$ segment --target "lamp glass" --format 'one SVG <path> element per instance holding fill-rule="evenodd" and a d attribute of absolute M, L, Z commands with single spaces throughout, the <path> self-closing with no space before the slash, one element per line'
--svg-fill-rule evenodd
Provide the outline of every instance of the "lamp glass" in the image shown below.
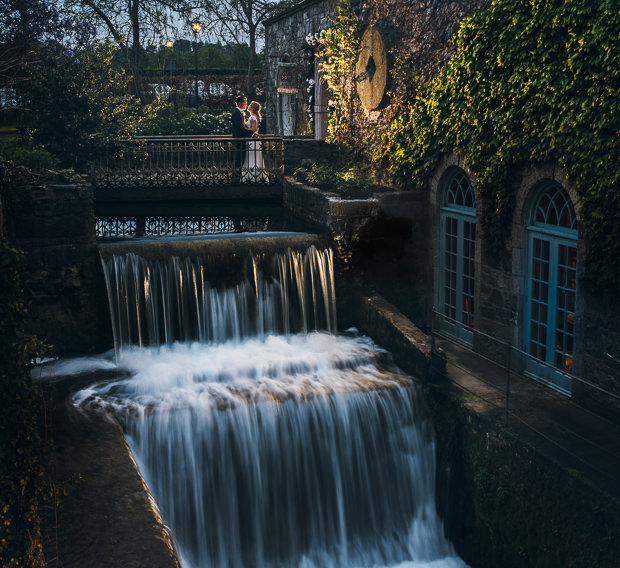
<path fill-rule="evenodd" d="M 197 34 L 200 32 L 203 25 L 202 22 L 196 21 L 192 21 L 191 24 L 192 31 L 196 34 Z"/>

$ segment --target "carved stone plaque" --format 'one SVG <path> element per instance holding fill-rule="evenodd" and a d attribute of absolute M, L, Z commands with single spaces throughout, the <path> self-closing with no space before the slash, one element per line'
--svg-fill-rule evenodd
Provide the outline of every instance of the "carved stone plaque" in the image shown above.
<path fill-rule="evenodd" d="M 298 66 L 294 64 L 279 63 L 277 71 L 277 92 L 285 94 L 296 94 L 298 91 Z"/>
<path fill-rule="evenodd" d="M 388 66 L 386 49 L 381 33 L 376 27 L 372 26 L 365 31 L 362 38 L 356 66 L 356 77 L 357 91 L 362 103 L 367 110 L 375 110 L 380 106 L 386 92 L 388 73 Z"/>

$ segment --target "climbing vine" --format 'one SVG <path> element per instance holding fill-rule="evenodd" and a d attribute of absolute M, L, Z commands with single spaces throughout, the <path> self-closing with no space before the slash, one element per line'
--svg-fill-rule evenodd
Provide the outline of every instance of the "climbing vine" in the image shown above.
<path fill-rule="evenodd" d="M 354 105 L 356 92 L 353 85 L 355 74 L 355 68 L 360 39 L 357 22 L 352 10 L 350 0 L 343 0 L 339 5 L 336 13 L 329 26 L 318 40 L 317 56 L 321 58 L 321 69 L 330 93 L 328 121 L 328 142 L 351 147 L 355 145 L 357 141 L 355 136 L 356 126 Z"/>
<path fill-rule="evenodd" d="M 377 163 L 389 169 L 392 180 L 408 188 L 424 188 L 442 153 L 456 151 L 478 179 L 478 194 L 483 198 L 482 222 L 486 236 L 485 240 L 491 254 L 503 250 L 510 227 L 515 204 L 513 181 L 520 166 L 527 162 L 558 161 L 578 190 L 582 200 L 580 234 L 590 242 L 589 268 L 600 288 L 616 287 L 620 281 L 620 198 L 619 138 L 620 100 L 617 87 L 620 82 L 620 14 L 613 0 L 496 0 L 485 10 L 464 21 L 455 40 L 456 54 L 431 84 L 414 88 L 408 112 L 396 116 L 375 158 Z"/>

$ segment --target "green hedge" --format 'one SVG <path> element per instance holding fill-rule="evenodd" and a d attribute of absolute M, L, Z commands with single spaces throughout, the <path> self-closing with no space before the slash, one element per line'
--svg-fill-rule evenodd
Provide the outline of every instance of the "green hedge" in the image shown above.
<path fill-rule="evenodd" d="M 456 53 L 432 84 L 419 88 L 411 112 L 396 119 L 375 158 L 379 164 L 389 169 L 393 181 L 410 188 L 423 188 L 445 152 L 457 152 L 478 179 L 478 192 L 484 203 L 482 218 L 487 250 L 492 253 L 504 253 L 515 205 L 515 194 L 511 183 L 518 169 L 528 162 L 558 161 L 575 185 L 582 198 L 580 236 L 590 242 L 588 265 L 591 281 L 600 289 L 617 289 L 620 279 L 620 177 L 618 140 L 620 113 L 618 90 L 620 83 L 620 14 L 617 3 L 611 0 L 496 0 L 485 10 L 464 21 L 455 41 Z"/>

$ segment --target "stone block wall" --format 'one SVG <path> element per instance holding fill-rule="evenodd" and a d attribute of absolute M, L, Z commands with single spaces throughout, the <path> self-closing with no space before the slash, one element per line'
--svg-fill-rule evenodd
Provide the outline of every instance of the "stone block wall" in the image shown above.
<path fill-rule="evenodd" d="M 10 188 L 5 194 L 5 214 L 6 234 L 10 241 L 25 252 L 27 260 L 27 275 L 33 295 L 31 312 L 34 318 L 36 334 L 54 346 L 58 354 L 81 353 L 108 348 L 112 344 L 110 322 L 105 284 L 96 244 L 92 188 L 81 185 L 42 185 Z"/>
<path fill-rule="evenodd" d="M 421 83 L 425 83 L 434 78 L 443 64 L 447 62 L 453 51 L 450 40 L 458 30 L 462 20 L 489 4 L 489 0 L 443 0 L 411 2 L 404 0 L 373 0 L 359 1 L 353 0 L 352 4 L 358 14 L 360 34 L 373 25 L 381 32 L 387 53 L 388 91 L 398 86 L 390 84 L 389 76 L 395 53 L 405 53 Z M 306 79 L 314 77 L 314 55 L 306 40 L 306 36 L 314 34 L 327 27 L 336 10 L 338 0 L 308 0 L 265 24 L 266 36 L 266 68 L 265 77 L 267 130 L 273 133 L 277 108 L 277 62 L 290 62 L 298 65 L 299 83 L 297 110 L 299 117 L 297 135 L 312 133 L 304 117 L 309 112 L 307 85 Z M 373 149 L 372 141 L 377 135 L 387 130 L 394 115 L 388 98 L 377 110 L 366 110 L 359 97 L 356 97 L 354 113 L 359 139 L 367 141 L 369 154 Z"/>
<path fill-rule="evenodd" d="M 515 568 L 530 567 L 553 568 L 562 567 L 614 567 L 620 551 L 619 540 L 614 536 L 620 528 L 620 505 L 618 501 L 594 486 L 574 471 L 564 468 L 531 446 L 467 409 L 440 387 L 427 389 L 437 435 L 437 509 L 444 521 L 446 533 L 464 560 L 473 566 Z"/>
<path fill-rule="evenodd" d="M 575 395 L 583 405 L 587 406 L 617 422 L 620 422 L 620 300 L 617 295 L 609 294 L 605 296 L 593 294 L 586 288 L 582 293 L 582 301 L 588 309 L 582 311 L 581 331 L 581 352 L 583 375 L 591 382 L 615 394 L 617 398 L 612 399 L 606 394 L 584 384 L 575 384 Z"/>
<path fill-rule="evenodd" d="M 552 163 L 526 164 L 515 176 L 516 205 L 509 237 L 502 254 L 488 255 L 488 244 L 480 221 L 481 199 L 477 200 L 475 280 L 473 350 L 502 365 L 508 362 L 514 372 L 523 372 L 529 362 L 528 341 L 531 323 L 527 320 L 528 306 L 528 277 L 530 254 L 528 236 L 532 229 L 532 206 L 542 187 L 551 182 L 559 184 L 571 200 L 578 220 L 580 202 L 578 194 L 558 164 Z M 615 421 L 620 421 L 620 301 L 611 294 L 604 297 L 591 293 L 586 277 L 588 246 L 576 233 L 577 271 L 576 304 L 574 312 L 574 339 L 572 375 L 578 378 L 569 382 L 570 396 L 579 404 Z M 458 155 L 445 155 L 429 185 L 430 197 L 428 236 L 431 244 L 430 261 L 433 267 L 426 290 L 439 311 L 444 302 L 440 295 L 441 239 L 440 210 L 447 181 L 456 169 L 466 174 L 475 188 L 476 180 Z M 415 319 L 416 323 L 422 327 L 431 317 L 430 313 L 427 319 Z M 440 317 L 435 317 L 435 323 L 440 323 Z"/>
<path fill-rule="evenodd" d="M 313 35 L 328 27 L 330 16 L 334 13 L 338 0 L 306 0 L 283 14 L 266 22 L 265 47 L 266 60 L 265 67 L 265 87 L 266 99 L 264 113 L 267 132 L 282 135 L 277 129 L 278 94 L 277 85 L 278 63 L 296 64 L 298 77 L 298 89 L 296 111 L 296 135 L 313 133 L 307 120 L 308 114 L 307 79 L 314 77 L 314 56 L 306 41 L 307 35 Z"/>
<path fill-rule="evenodd" d="M 341 273 L 343 290 L 337 295 L 346 302 L 348 288 L 352 285 L 377 291 L 394 304 L 408 317 L 417 322 L 424 320 L 424 316 L 430 308 L 428 288 L 432 279 L 432 265 L 428 262 L 429 241 L 428 194 L 424 192 L 379 193 L 375 197 L 362 200 L 344 200 L 337 195 L 309 187 L 291 178 L 285 178 L 284 201 L 287 208 L 295 215 L 313 224 L 314 230 L 323 231 L 327 234 L 335 249 Z M 354 325 L 343 320 L 342 326 Z M 345 318 L 348 308 L 341 312 Z"/>

